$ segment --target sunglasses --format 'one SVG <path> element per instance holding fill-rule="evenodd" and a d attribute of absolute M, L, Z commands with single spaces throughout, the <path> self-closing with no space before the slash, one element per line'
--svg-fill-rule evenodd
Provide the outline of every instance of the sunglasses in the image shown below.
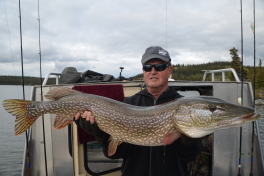
<path fill-rule="evenodd" d="M 150 72 L 152 69 L 153 66 L 156 71 L 163 71 L 170 65 L 166 64 L 157 64 L 155 65 L 143 65 L 143 70 L 147 72 Z"/>

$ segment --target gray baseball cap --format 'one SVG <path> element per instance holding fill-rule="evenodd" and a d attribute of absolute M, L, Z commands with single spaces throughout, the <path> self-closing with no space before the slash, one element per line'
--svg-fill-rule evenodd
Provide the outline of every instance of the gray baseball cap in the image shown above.
<path fill-rule="evenodd" d="M 166 62 L 172 61 L 171 60 L 170 56 L 168 52 L 168 51 L 165 50 L 159 46 L 152 46 L 148 48 L 147 48 L 145 52 L 142 57 L 142 61 L 141 59 L 142 64 L 143 64 L 150 60 L 151 59 L 157 58 L 162 60 Z"/>

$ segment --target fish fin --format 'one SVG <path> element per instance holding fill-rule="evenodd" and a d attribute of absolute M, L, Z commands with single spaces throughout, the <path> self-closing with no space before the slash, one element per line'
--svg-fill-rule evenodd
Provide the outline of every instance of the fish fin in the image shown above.
<path fill-rule="evenodd" d="M 169 133 L 165 135 L 165 136 L 162 141 L 164 145 L 168 145 L 171 144 L 179 138 L 181 137 L 181 133 L 178 131 L 173 131 Z"/>
<path fill-rule="evenodd" d="M 28 105 L 34 103 L 34 102 L 22 100 L 18 100 L 12 99 L 14 100 L 4 100 L 2 104 L 6 111 L 10 113 L 14 116 L 16 116 L 15 125 L 15 134 L 16 136 L 21 134 L 28 129 L 41 114 L 37 114 L 33 113 L 31 113 L 38 116 L 30 116 L 30 114 L 27 108 Z"/>
<path fill-rule="evenodd" d="M 114 139 L 111 137 L 110 136 L 109 141 L 110 141 L 108 147 L 108 156 L 113 156 L 111 155 L 115 154 L 116 151 L 118 146 L 119 145 L 123 142 L 122 141 L 118 141 Z"/>
<path fill-rule="evenodd" d="M 81 92 L 76 90 L 70 89 L 72 88 L 62 87 L 57 87 L 59 88 L 50 89 L 52 90 L 48 91 L 46 95 L 44 95 L 46 99 L 47 98 L 49 100 L 55 100 L 62 97 L 73 94 L 78 94 L 83 92 Z"/>
<path fill-rule="evenodd" d="M 71 119 L 57 114 L 55 119 L 53 127 L 56 129 L 61 129 L 72 123 L 74 121 Z"/>

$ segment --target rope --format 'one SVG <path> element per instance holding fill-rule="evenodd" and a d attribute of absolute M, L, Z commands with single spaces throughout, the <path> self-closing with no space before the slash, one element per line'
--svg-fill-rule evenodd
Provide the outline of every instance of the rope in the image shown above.
<path fill-rule="evenodd" d="M 6 8 L 5 1 L 5 0 L 4 1 L 4 5 L 6 17 L 7 27 L 9 39 L 10 50 L 12 59 L 13 66 L 14 72 L 15 77 L 16 75 L 16 73 L 14 63 L 13 54 L 11 41 L 10 34 L 9 25 L 8 21 Z M 17 91 L 18 97 L 19 97 L 18 85 L 17 87 Z M 16 80 L 17 83 L 17 78 L 15 78 Z"/>

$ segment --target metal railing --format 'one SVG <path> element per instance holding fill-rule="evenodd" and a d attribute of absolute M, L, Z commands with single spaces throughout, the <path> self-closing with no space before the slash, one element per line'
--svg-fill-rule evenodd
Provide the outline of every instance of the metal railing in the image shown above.
<path fill-rule="evenodd" d="M 59 73 L 48 73 L 45 77 L 45 78 L 42 84 L 44 87 L 46 85 L 49 78 L 49 77 L 53 75 L 54 76 L 56 76 L 56 85 L 60 84 L 59 83 L 59 76 L 61 76 L 61 74 Z"/>
<path fill-rule="evenodd" d="M 215 81 L 215 73 L 222 73 L 222 81 L 226 81 L 225 78 L 225 72 L 232 72 L 236 82 L 240 82 L 240 80 L 236 72 L 233 68 L 229 68 L 225 69 L 211 70 L 201 70 L 205 72 L 204 73 L 203 80 L 201 81 L 205 81 L 206 79 L 206 75 L 211 73 L 212 79 L 212 81 Z"/>

